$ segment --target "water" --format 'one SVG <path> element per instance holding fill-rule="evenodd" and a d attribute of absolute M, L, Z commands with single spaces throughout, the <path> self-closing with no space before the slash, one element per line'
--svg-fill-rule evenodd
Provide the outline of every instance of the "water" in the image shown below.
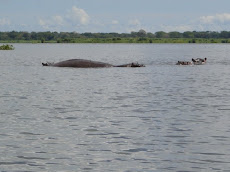
<path fill-rule="evenodd" d="M 230 46 L 226 44 L 14 44 L 15 51 L 0 51 L 0 171 L 14 172 L 25 171 L 125 171 L 230 171 L 230 123 L 230 77 L 229 73 L 230 59 L 229 60 Z M 145 63 L 146 68 L 116 68 L 82 69 L 46 67 L 41 66 L 41 62 L 56 62 L 73 58 L 80 58 L 100 61 L 117 65 L 133 62 Z M 178 66 L 174 64 L 179 60 L 190 60 L 197 57 L 208 58 L 207 64 L 200 66 Z"/>

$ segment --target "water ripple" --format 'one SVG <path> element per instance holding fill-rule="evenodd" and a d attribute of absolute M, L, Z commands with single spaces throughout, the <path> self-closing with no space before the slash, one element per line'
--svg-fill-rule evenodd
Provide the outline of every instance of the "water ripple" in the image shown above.
<path fill-rule="evenodd" d="M 87 171 L 178 171 L 230 171 L 229 154 L 230 128 L 229 129 L 230 91 L 229 59 L 226 55 L 230 54 L 230 46 L 221 44 L 172 44 L 52 44 L 14 44 L 16 48 L 13 52 L 1 52 L 0 77 L 1 86 L 0 93 L 0 167 L 2 171 Z M 66 60 L 70 58 L 84 58 L 116 64 L 128 63 L 133 60 L 145 64 L 146 68 L 109 68 L 91 69 L 51 68 L 41 66 L 41 62 Z M 179 57 L 187 61 L 196 57 L 208 57 L 208 63 L 200 66 L 176 66 Z"/>
<path fill-rule="evenodd" d="M 23 159 L 36 160 L 48 160 L 49 158 L 33 157 L 29 157 L 21 156 L 17 156 L 18 158 Z"/>

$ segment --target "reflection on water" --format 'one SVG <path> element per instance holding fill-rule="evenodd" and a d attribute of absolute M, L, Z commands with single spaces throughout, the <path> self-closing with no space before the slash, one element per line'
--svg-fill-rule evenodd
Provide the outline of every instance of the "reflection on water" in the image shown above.
<path fill-rule="evenodd" d="M 211 44 L 199 44 L 193 45 L 181 44 L 68 44 L 15 44 L 16 49 L 12 51 L 3 51 L 0 55 L 0 80 L 1 84 L 0 95 L 0 155 L 0 171 L 222 171 L 230 169 L 230 156 L 229 151 L 230 131 L 229 120 L 230 104 L 229 100 L 230 94 L 230 83 L 229 67 L 230 63 L 228 56 L 230 49 L 229 45 Z M 116 68 L 82 69 L 42 67 L 40 62 L 49 61 L 59 61 L 71 58 L 80 58 L 96 60 L 116 64 L 125 64 L 133 61 L 146 64 L 146 68 Z M 197 57 L 208 57 L 208 64 L 200 66 L 176 66 L 175 63 L 179 60 L 189 60 Z"/>

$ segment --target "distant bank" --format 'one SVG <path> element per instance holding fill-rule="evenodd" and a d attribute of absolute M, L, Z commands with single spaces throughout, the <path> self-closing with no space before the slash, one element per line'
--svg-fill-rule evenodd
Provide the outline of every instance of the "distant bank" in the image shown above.
<path fill-rule="evenodd" d="M 182 33 L 178 32 L 170 32 L 168 33 L 161 31 L 154 33 L 147 32 L 142 29 L 137 32 L 125 33 L 88 33 L 66 32 L 18 32 L 14 31 L 8 32 L 0 32 L 0 42 L 3 43 L 230 43 L 230 32 L 226 31 L 218 32 L 209 31 L 201 32 L 192 31 L 194 32 L 187 31 Z"/>
<path fill-rule="evenodd" d="M 0 40 L 0 43 L 230 43 L 230 39 L 209 39 L 195 38 L 191 39 L 187 38 L 188 39 L 170 38 L 118 38 L 120 39 L 114 38 L 77 38 L 73 39 L 47 40 Z"/>

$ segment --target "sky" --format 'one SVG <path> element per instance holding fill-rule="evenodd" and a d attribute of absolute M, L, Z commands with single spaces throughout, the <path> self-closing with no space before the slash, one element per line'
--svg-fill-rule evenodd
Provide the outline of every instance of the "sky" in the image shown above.
<path fill-rule="evenodd" d="M 154 33 L 158 31 L 170 32 L 175 31 L 181 32 L 190 31 L 218 31 L 229 30 L 230 26 L 230 0 L 0 0 L 0 31 L 14 31 L 41 32 L 45 31 L 58 32 L 76 32 L 80 33 L 91 32 L 95 33 L 100 32 L 108 33 L 112 32 L 123 33 L 128 33 L 142 29 L 148 32 Z"/>

